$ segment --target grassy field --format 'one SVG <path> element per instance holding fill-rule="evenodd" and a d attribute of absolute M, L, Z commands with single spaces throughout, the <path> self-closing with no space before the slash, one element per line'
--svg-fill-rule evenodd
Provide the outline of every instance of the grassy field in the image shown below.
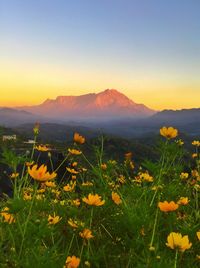
<path fill-rule="evenodd" d="M 58 166 L 54 166 L 51 157 L 53 152 L 51 146 L 41 145 L 33 146 L 32 152 L 24 157 L 8 151 L 4 151 L 1 161 L 7 164 L 12 171 L 7 178 L 13 183 L 13 193 L 11 197 L 4 195 L 0 202 L 0 246 L 1 250 L 0 259 L 0 267 L 16 267 L 29 268 L 46 267 L 51 268 L 64 267 L 69 268 L 84 267 L 115 268 L 122 267 L 153 268 L 160 267 L 164 268 L 177 267 L 191 268 L 200 266 L 200 159 L 199 155 L 200 141 L 193 141 L 193 151 L 189 152 L 189 162 L 185 155 L 184 142 L 178 138 L 178 131 L 173 128 L 162 128 L 158 149 L 160 158 L 156 163 L 144 159 L 140 166 L 134 164 L 134 152 L 127 152 L 121 164 L 113 159 L 105 161 L 104 156 L 104 143 L 98 148 L 94 148 L 93 161 L 84 154 L 85 138 L 76 133 L 70 148 L 66 148 L 65 159 Z M 48 154 L 48 163 L 37 164 L 41 154 Z M 36 142 L 40 133 L 38 124 L 33 128 L 33 135 Z M 62 166 L 66 167 L 66 171 L 60 179 L 56 174 Z M 35 157 L 36 150 L 40 152 L 39 157 Z M 22 171 L 18 171 L 19 164 L 23 166 Z"/>

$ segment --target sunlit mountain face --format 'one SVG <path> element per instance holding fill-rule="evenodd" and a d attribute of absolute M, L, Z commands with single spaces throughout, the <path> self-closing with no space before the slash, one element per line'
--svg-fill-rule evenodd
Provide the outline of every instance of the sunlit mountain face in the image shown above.
<path fill-rule="evenodd" d="M 59 96 L 55 99 L 48 99 L 39 105 L 19 108 L 39 115 L 46 116 L 53 118 L 64 119 L 77 119 L 75 118 L 84 119 L 103 119 L 136 118 L 146 117 L 152 115 L 156 112 L 143 104 L 138 104 L 133 101 L 118 91 L 114 89 L 107 89 L 97 94 L 91 93 L 79 96 Z"/>

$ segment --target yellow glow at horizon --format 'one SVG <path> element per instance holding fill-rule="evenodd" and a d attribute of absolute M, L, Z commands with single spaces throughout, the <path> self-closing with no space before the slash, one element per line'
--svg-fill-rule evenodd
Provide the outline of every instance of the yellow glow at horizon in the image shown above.
<path fill-rule="evenodd" d="M 195 108 L 200 108 L 200 90 L 198 90 L 200 86 L 200 82 L 192 82 L 186 85 L 184 82 L 172 81 L 166 81 L 162 79 L 152 79 L 139 76 L 135 79 L 131 76 L 118 76 L 111 72 L 111 74 L 90 72 L 86 70 L 77 70 L 68 68 L 65 66 L 56 66 L 32 64 L 19 66 L 16 64 L 9 64 L 8 62 L 0 65 L 0 91 L 1 95 L 0 100 L 0 106 L 19 106 L 40 104 L 48 98 L 55 98 L 60 95 L 79 95 L 96 92 L 97 93 L 108 88 L 114 88 L 125 94 L 135 102 L 138 103 L 142 103 L 149 107 L 157 110 L 168 109 Z M 195 94 L 191 95 L 191 89 L 195 90 Z"/>

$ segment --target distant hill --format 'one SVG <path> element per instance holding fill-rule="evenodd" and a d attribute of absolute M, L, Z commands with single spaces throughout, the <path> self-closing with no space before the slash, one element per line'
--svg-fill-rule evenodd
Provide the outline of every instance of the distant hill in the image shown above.
<path fill-rule="evenodd" d="M 33 122 L 44 120 L 41 116 L 32 114 L 32 113 L 23 110 L 19 110 L 10 108 L 0 108 L 0 125 L 5 126 L 14 126 L 26 123 L 35 123 Z"/>
<path fill-rule="evenodd" d="M 87 120 L 91 119 L 100 120 L 107 120 L 123 118 L 137 118 L 146 117 L 151 115 L 155 113 L 155 111 L 147 107 L 143 104 L 138 104 L 134 102 L 127 97 L 125 95 L 114 89 L 108 89 L 97 94 L 93 93 L 83 95 L 79 96 L 59 96 L 55 99 L 48 99 L 40 105 L 19 108 L 27 111 L 44 116 L 47 116 L 52 118 L 56 118 L 60 120 Z"/>

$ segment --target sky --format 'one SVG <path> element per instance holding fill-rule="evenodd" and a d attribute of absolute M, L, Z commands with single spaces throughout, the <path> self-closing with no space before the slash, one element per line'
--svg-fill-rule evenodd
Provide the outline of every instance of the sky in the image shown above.
<path fill-rule="evenodd" d="M 14 106 L 38 104 L 49 98 L 55 98 L 60 95 L 79 95 L 94 92 L 99 92 L 108 88 L 113 88 L 119 90 L 137 103 L 143 103 L 149 107 L 158 110 L 200 107 L 200 0 L 61 0 L 0 0 L 0 106 Z"/>

